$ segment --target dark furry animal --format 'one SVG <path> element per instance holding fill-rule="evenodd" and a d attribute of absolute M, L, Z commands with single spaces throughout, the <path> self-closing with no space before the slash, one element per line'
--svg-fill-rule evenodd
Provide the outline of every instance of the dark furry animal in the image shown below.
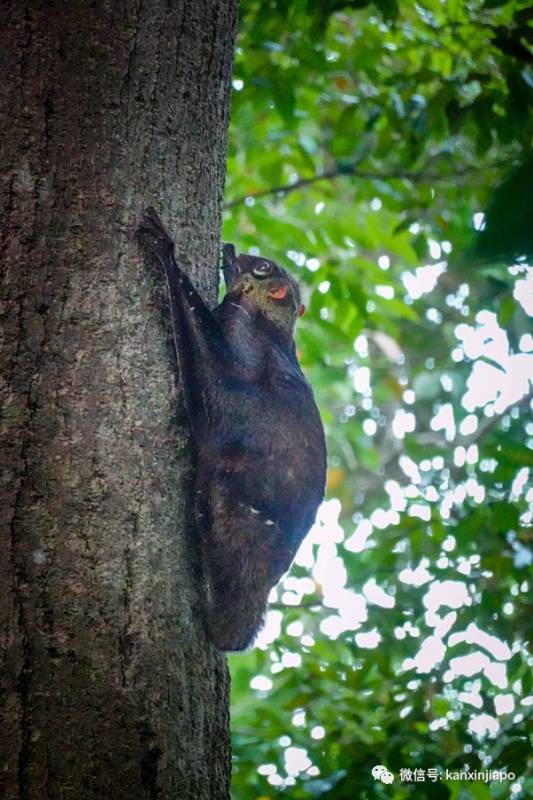
<path fill-rule="evenodd" d="M 227 291 L 222 303 L 211 312 L 186 276 L 175 263 L 173 243 L 153 208 L 146 210 L 136 234 L 144 250 L 162 265 L 168 286 L 179 377 L 197 453 L 196 510 L 208 580 L 207 623 L 211 639 L 221 650 L 242 650 L 251 644 L 262 624 L 269 592 L 289 567 L 297 549 L 313 522 L 325 492 L 326 450 L 323 428 L 311 389 L 300 368 L 295 351 L 294 327 L 301 308 L 298 286 L 291 276 L 272 261 L 247 255 L 236 256 L 232 245 L 225 245 L 223 267 Z"/>

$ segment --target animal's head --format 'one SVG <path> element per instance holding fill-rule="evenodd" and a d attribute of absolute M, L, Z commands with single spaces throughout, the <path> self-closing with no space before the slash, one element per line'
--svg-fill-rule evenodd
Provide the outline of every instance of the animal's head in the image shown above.
<path fill-rule="evenodd" d="M 243 254 L 236 256 L 234 245 L 227 244 L 223 245 L 223 271 L 228 295 L 250 313 L 260 313 L 285 333 L 292 337 L 296 320 L 304 311 L 297 283 L 289 273 L 274 262 L 264 258 Z"/>

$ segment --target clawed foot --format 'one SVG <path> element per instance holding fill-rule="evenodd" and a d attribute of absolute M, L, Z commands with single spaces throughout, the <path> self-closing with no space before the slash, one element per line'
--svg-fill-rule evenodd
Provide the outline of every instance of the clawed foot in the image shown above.
<path fill-rule="evenodd" d="M 163 265 L 172 257 L 174 244 L 170 236 L 163 225 L 157 213 L 153 207 L 147 207 L 143 212 L 138 226 L 135 233 L 135 237 L 137 241 L 142 248 L 148 255 L 157 260 Z"/>

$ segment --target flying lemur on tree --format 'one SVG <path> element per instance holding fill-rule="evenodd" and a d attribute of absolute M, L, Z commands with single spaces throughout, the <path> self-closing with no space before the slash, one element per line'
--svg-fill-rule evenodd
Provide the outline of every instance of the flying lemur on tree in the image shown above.
<path fill-rule="evenodd" d="M 197 456 L 195 511 L 207 577 L 207 623 L 210 637 L 221 650 L 243 650 L 251 644 L 262 624 L 270 590 L 288 569 L 301 542 L 314 521 L 324 494 L 326 467 L 326 448 L 323 428 L 312 391 L 301 370 L 295 350 L 294 327 L 302 308 L 298 286 L 290 274 L 268 259 L 247 255 L 236 256 L 232 244 L 223 247 L 223 269 L 227 292 L 221 304 L 211 311 L 175 261 L 173 242 L 153 209 L 146 209 L 136 235 L 145 251 L 161 264 L 166 278 L 178 366 L 177 380 L 182 391 Z"/>

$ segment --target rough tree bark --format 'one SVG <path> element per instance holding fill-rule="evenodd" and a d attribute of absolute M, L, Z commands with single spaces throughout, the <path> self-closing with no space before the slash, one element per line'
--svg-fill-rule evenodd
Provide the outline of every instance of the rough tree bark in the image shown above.
<path fill-rule="evenodd" d="M 225 660 L 205 639 L 202 612 L 202 575 L 190 517 L 191 453 L 182 412 L 173 392 L 173 361 L 169 333 L 132 235 L 142 205 L 154 203 L 178 239 L 178 255 L 203 292 L 214 301 L 237 0 L 4 0 L 0 36 L 2 263 L 0 294 L 2 479 L 0 578 L 1 725 L 0 797 L 4 800 L 227 798 L 229 781 L 228 680 Z"/>

